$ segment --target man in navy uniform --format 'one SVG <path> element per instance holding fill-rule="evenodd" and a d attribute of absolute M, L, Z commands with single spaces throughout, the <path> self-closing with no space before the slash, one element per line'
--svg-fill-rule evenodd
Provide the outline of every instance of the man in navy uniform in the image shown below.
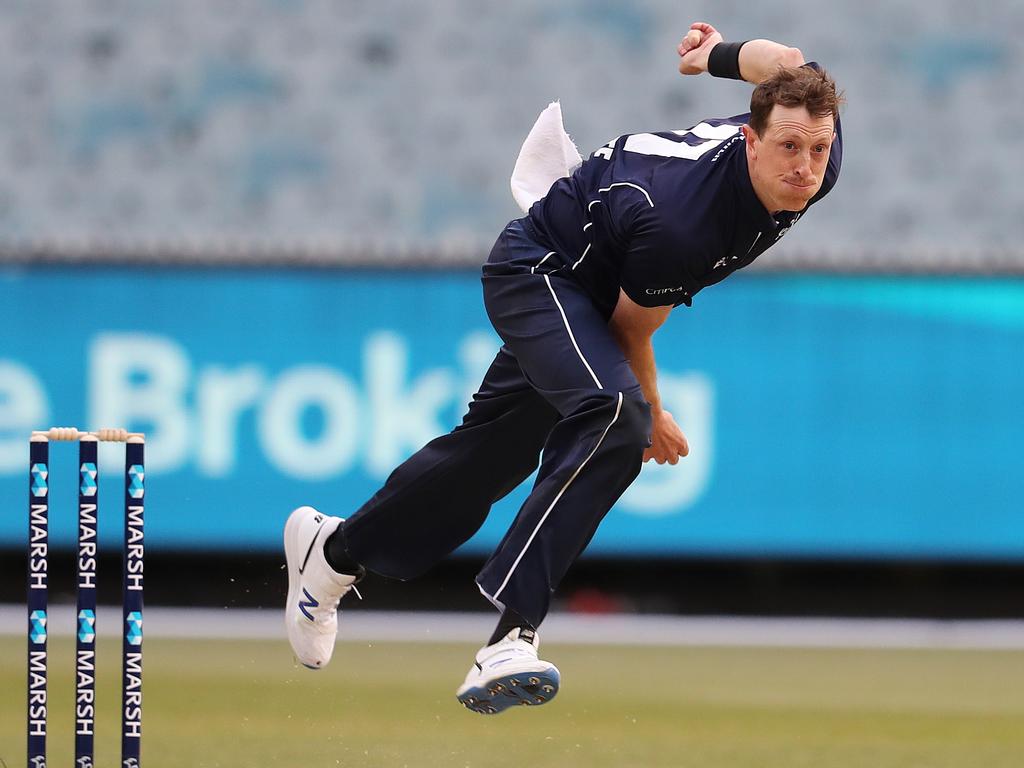
<path fill-rule="evenodd" d="M 471 537 L 494 504 L 540 466 L 534 487 L 502 541 L 476 578 L 481 592 L 503 613 L 491 638 L 479 653 L 456 697 L 471 710 L 494 714 L 514 704 L 543 704 L 557 693 L 561 676 L 554 665 L 538 658 L 538 628 L 548 611 L 551 596 L 610 508 L 637 476 L 643 461 L 674 464 L 689 451 L 685 436 L 659 398 L 652 336 L 674 308 L 759 257 L 835 184 L 841 163 L 840 97 L 831 78 L 817 64 L 805 64 L 801 51 L 765 39 L 727 44 L 710 24 L 696 23 L 679 46 L 680 72 L 743 79 L 755 85 L 749 114 L 702 121 L 688 130 L 622 136 L 593 153 L 571 176 L 556 181 L 524 218 L 511 222 L 498 239 L 483 269 L 484 304 L 503 343 L 459 427 L 429 443 L 395 470 L 383 487 L 347 521 L 302 506 L 290 515 L 284 531 L 290 582 L 285 624 L 298 661 L 315 669 L 329 662 L 337 633 L 337 603 L 367 570 L 402 580 L 416 577 Z"/>

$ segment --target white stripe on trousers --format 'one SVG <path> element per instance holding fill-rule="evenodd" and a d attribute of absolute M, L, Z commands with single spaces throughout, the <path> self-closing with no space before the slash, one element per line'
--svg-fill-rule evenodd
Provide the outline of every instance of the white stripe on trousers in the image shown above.
<path fill-rule="evenodd" d="M 561 488 L 537 524 L 526 543 L 514 562 L 505 578 L 491 599 L 495 604 L 499 603 L 498 599 L 535 537 L 557 503 L 591 458 L 595 455 L 609 431 L 616 422 L 620 414 L 623 401 L 623 393 L 619 392 L 615 413 L 612 420 L 605 429 L 597 443 L 580 465 Z"/>
<path fill-rule="evenodd" d="M 556 295 L 549 277 L 546 273 L 543 277 L 559 311 L 570 339 L 577 354 L 599 389 L 605 389 L 581 351 L 574 336 L 563 308 Z"/>

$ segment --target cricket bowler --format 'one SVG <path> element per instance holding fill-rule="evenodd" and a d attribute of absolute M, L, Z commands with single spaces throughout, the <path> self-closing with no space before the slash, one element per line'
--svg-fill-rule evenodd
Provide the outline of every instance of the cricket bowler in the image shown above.
<path fill-rule="evenodd" d="M 469 539 L 481 526 L 493 505 L 539 468 L 534 486 L 505 535 L 476 578 L 481 593 L 502 613 L 493 634 L 478 652 L 455 696 L 470 710 L 491 715 L 514 705 L 541 705 L 555 697 L 562 679 L 555 665 L 538 657 L 539 630 L 559 583 L 590 541 L 606 513 L 637 476 L 644 461 L 675 464 L 690 451 L 684 433 L 659 397 L 653 336 L 675 308 L 759 258 L 835 186 L 841 166 L 840 95 L 832 78 L 795 48 L 764 39 L 727 43 L 710 23 L 694 23 L 678 47 L 680 73 L 743 80 L 754 85 L 748 112 L 733 117 L 705 119 L 685 130 L 623 135 L 595 151 L 569 175 L 557 179 L 524 217 L 511 222 L 499 236 L 481 272 L 486 313 L 503 342 L 458 428 L 433 440 L 395 469 L 382 488 L 347 520 L 301 506 L 288 517 L 284 533 L 289 583 L 285 620 L 292 648 L 300 663 L 317 670 L 330 661 L 337 634 L 337 605 L 367 571 L 402 580 L 414 579 Z"/>

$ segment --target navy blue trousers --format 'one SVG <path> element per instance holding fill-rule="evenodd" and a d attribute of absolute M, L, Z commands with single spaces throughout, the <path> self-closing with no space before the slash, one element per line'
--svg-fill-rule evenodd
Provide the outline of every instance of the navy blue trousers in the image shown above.
<path fill-rule="evenodd" d="M 503 539 L 478 575 L 479 590 L 499 608 L 511 608 L 537 627 L 548 612 L 551 596 L 568 569 L 590 541 L 604 515 L 637 476 L 650 435 L 650 411 L 624 355 L 608 329 L 607 317 L 566 273 L 571 267 L 553 268 L 547 249 L 534 242 L 522 220 L 512 222 L 497 240 L 482 274 L 484 301 L 491 322 L 504 342 L 458 428 L 428 443 L 393 472 L 384 485 L 346 524 L 344 532 L 349 555 L 372 571 L 404 580 L 418 576 L 471 537 L 482 525 L 493 503 L 524 481 L 541 462 L 535 485 Z"/>

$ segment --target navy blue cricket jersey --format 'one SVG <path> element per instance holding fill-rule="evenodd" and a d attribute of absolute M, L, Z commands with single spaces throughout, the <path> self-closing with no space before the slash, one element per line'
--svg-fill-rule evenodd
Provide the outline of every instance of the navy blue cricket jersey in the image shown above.
<path fill-rule="evenodd" d="M 620 286 L 633 301 L 645 307 L 690 304 L 695 293 L 749 264 L 780 239 L 810 207 L 833 188 L 839 173 L 843 149 L 839 120 L 821 189 L 801 212 L 769 213 L 756 196 L 750 180 L 741 126 L 749 120 L 749 113 L 727 118 L 706 120 L 684 131 L 624 135 L 593 153 L 571 176 L 556 181 L 545 197 L 531 207 L 528 217 L 541 243 L 554 251 L 564 274 L 569 274 L 584 287 L 603 311 L 610 313 L 618 299 Z"/>

